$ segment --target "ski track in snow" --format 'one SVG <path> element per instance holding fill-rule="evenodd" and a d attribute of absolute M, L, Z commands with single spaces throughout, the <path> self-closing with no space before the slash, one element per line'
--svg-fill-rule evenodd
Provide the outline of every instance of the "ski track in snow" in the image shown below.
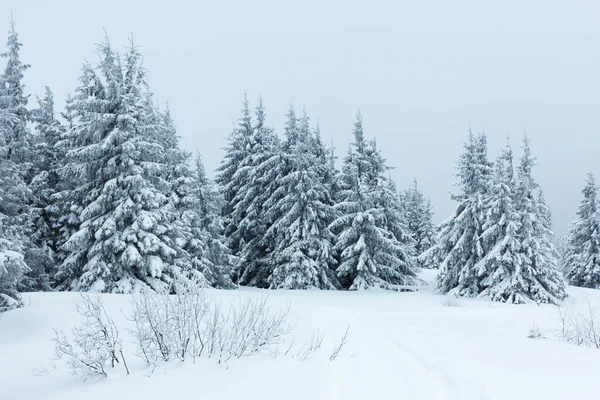
<path fill-rule="evenodd" d="M 482 383 L 462 378 L 443 367 L 441 362 L 408 345 L 402 344 L 400 339 L 384 334 L 393 330 L 393 326 L 382 326 L 374 338 L 371 332 L 361 332 L 360 327 L 370 327 L 372 317 L 383 313 L 363 310 L 354 310 L 353 324 L 356 328 L 352 337 L 356 341 L 367 341 L 368 345 L 359 347 L 359 354 L 351 360 L 341 358 L 330 363 L 328 384 L 329 390 L 328 400 L 347 400 L 373 398 L 389 398 L 391 393 L 393 398 L 412 400 L 478 400 L 486 398 Z M 328 319 L 334 318 L 333 310 L 325 313 Z M 335 317 L 340 318 L 339 309 Z M 360 333 L 369 334 L 366 338 Z"/>
<path fill-rule="evenodd" d="M 450 372 L 448 368 L 442 366 L 442 362 L 415 350 L 409 346 L 401 344 L 400 342 L 392 338 L 388 338 L 388 342 L 397 356 L 398 364 L 403 366 L 406 373 L 412 370 L 416 382 L 427 382 L 427 386 L 420 388 L 424 391 L 413 397 L 408 397 L 412 399 L 440 399 L 465 400 L 486 399 L 485 391 L 481 382 L 469 380 L 459 376 L 455 373 Z"/>

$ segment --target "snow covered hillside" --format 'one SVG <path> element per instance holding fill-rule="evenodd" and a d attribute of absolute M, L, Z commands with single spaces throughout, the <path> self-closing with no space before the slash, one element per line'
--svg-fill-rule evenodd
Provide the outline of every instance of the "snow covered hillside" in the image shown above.
<path fill-rule="evenodd" d="M 454 299 L 436 294 L 429 288 L 417 293 L 402 293 L 382 291 L 345 292 L 341 291 L 271 291 L 243 288 L 238 291 L 209 291 L 212 299 L 228 304 L 241 298 L 259 298 L 266 295 L 272 311 L 290 306 L 289 322 L 295 326 L 276 358 L 266 353 L 233 360 L 219 366 L 214 359 L 200 359 L 196 363 L 172 361 L 159 367 L 151 375 L 143 361 L 132 354 L 135 350 L 125 329 L 132 326 L 126 317 L 131 313 L 131 295 L 103 295 L 105 307 L 125 336 L 124 348 L 131 373 L 129 377 L 120 369 L 110 370 L 108 378 L 83 382 L 71 374 L 63 359 L 51 366 L 53 327 L 68 331 L 82 320 L 76 309 L 78 293 L 35 293 L 23 295 L 25 307 L 4 313 L 0 318 L 0 378 L 4 400 L 58 399 L 63 400 L 199 398 L 204 399 L 328 399 L 567 399 L 596 399 L 600 390 L 600 351 L 594 348 L 578 347 L 560 342 L 556 332 L 560 327 L 558 308 L 550 305 L 508 305 L 468 299 Z M 299 344 L 318 329 L 326 334 L 321 351 L 306 361 L 282 353 L 294 337 Z M 585 309 L 591 304 L 600 308 L 600 291 L 570 287 L 564 306 Z M 330 352 L 340 340 L 350 324 L 350 337 L 337 359 L 330 361 Z M 528 334 L 534 323 L 547 339 L 528 339 Z M 432 280 L 432 271 L 425 271 L 425 279 Z"/>

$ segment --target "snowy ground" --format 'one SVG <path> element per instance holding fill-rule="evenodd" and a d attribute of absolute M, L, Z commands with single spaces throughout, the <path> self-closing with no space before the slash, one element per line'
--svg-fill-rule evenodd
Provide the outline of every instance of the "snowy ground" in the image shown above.
<path fill-rule="evenodd" d="M 554 332 L 560 325 L 556 307 L 531 305 L 516 306 L 461 299 L 448 303 L 448 298 L 425 290 L 418 293 L 362 292 L 277 291 L 268 293 L 271 308 L 276 309 L 291 305 L 290 319 L 296 323 L 292 336 L 304 341 L 317 327 L 327 333 L 322 352 L 304 363 L 290 357 L 253 356 L 218 366 L 213 360 L 184 364 L 175 362 L 160 367 L 150 377 L 143 363 L 132 355 L 128 356 L 132 375 L 127 377 L 119 370 L 102 381 L 84 383 L 69 374 L 67 367 L 60 362 L 43 374 L 39 372 L 49 365 L 54 327 L 68 331 L 81 320 L 74 307 L 79 295 L 71 293 L 36 293 L 23 295 L 28 307 L 4 313 L 0 318 L 0 398 L 9 400 L 30 399 L 90 400 L 103 399 L 174 399 L 178 398 L 223 399 L 349 400 L 356 399 L 597 399 L 600 392 L 600 350 L 560 343 Z M 108 295 L 104 297 L 107 309 L 121 325 L 128 325 L 124 315 L 129 313 L 131 300 L 130 296 Z M 587 307 L 590 301 L 600 307 L 600 291 L 570 288 L 566 305 L 574 307 Z M 238 291 L 210 291 L 216 299 L 228 302 L 243 297 L 266 295 L 264 291 L 243 289 Z M 336 361 L 329 361 L 330 350 L 343 334 L 348 324 L 352 326 L 349 341 Z M 527 335 L 534 322 L 546 336 L 546 340 L 527 339 Z M 133 352 L 133 345 L 125 341 L 126 350 Z M 434 279 L 429 271 L 425 277 Z"/>

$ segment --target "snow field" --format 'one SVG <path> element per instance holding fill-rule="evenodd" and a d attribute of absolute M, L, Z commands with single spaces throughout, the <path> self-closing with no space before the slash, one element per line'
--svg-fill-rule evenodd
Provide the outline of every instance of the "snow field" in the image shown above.
<path fill-rule="evenodd" d="M 309 291 L 265 291 L 245 288 L 238 291 L 208 291 L 214 300 L 228 304 L 243 298 L 266 296 L 273 312 L 290 305 L 289 322 L 294 326 L 287 343 L 280 346 L 277 354 L 259 354 L 219 365 L 212 359 L 201 359 L 195 363 L 174 361 L 161 365 L 151 375 L 143 361 L 133 355 L 134 346 L 124 328 L 131 326 L 126 318 L 131 308 L 131 297 L 126 295 L 103 295 L 104 305 L 125 336 L 124 347 L 132 375 L 127 377 L 122 369 L 110 370 L 107 379 L 84 382 L 71 375 L 64 360 L 55 362 L 56 369 L 49 367 L 54 326 L 67 332 L 81 320 L 75 309 L 79 294 L 73 293 L 33 293 L 24 295 L 26 307 L 4 313 L 0 318 L 0 375 L 7 400 L 72 400 L 84 398 L 89 400 L 131 398 L 152 400 L 168 398 L 247 399 L 313 399 L 334 400 L 371 399 L 596 399 L 600 388 L 600 352 L 595 349 L 561 343 L 555 333 L 560 327 L 557 307 L 548 305 L 508 305 L 468 299 L 452 299 L 433 293 L 431 287 L 415 294 L 380 291 L 349 292 Z M 318 329 L 326 334 L 321 351 L 305 362 L 283 354 L 291 339 L 296 339 L 296 349 Z M 600 306 L 600 291 L 569 287 L 565 307 Z M 340 340 L 349 324 L 350 330 L 349 340 L 335 361 L 329 361 L 331 350 Z M 528 339 L 527 335 L 535 323 L 547 339 Z M 433 273 L 425 270 L 426 279 L 431 280 Z"/>

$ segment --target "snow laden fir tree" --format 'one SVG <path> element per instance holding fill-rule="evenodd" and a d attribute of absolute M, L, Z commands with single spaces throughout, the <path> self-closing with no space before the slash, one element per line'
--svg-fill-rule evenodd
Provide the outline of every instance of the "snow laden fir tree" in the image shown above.
<path fill-rule="evenodd" d="M 234 272 L 234 278 L 239 284 L 267 288 L 272 266 L 271 259 L 269 255 L 274 245 L 265 235 L 270 225 L 270 221 L 266 214 L 266 201 L 270 198 L 276 187 L 276 179 L 284 165 L 278 139 L 272 128 L 268 127 L 265 121 L 266 115 L 261 101 L 256 110 L 256 124 L 252 119 L 247 100 L 245 101 L 242 118 L 231 136 L 228 154 L 221 165 L 217 181 L 221 183 L 225 197 L 224 213 L 225 223 L 225 234 L 232 252 L 239 260 Z"/>
<path fill-rule="evenodd" d="M 410 252 L 410 245 L 402 242 L 409 239 L 404 226 L 400 225 L 401 218 L 397 198 L 384 174 L 388 169 L 374 142 L 367 142 L 364 137 L 362 119 L 359 113 L 356 120 L 353 134 L 354 138 L 344 162 L 341 177 L 339 201 L 335 206 L 338 216 L 330 226 L 337 237 L 335 248 L 339 255 L 340 263 L 336 271 L 343 287 L 353 290 L 372 288 L 399 289 L 406 285 L 411 286 L 421 284 L 416 275 L 415 261 Z"/>
<path fill-rule="evenodd" d="M 413 241 L 413 250 L 414 254 L 417 258 L 418 267 L 431 267 L 431 265 L 421 258 L 422 255 L 435 244 L 436 236 L 436 228 L 433 222 L 433 212 L 431 203 L 418 188 L 417 180 L 415 178 L 412 184 L 408 189 L 404 191 L 400 200 L 404 215 L 404 220 L 408 229 L 409 234 Z"/>
<path fill-rule="evenodd" d="M 84 65 L 81 83 L 70 105 L 72 116 L 71 125 L 65 135 L 64 144 L 67 148 L 67 163 L 63 169 L 67 179 L 74 184 L 71 197 L 74 203 L 71 209 L 76 210 L 79 227 L 64 244 L 67 254 L 57 273 L 61 288 L 82 291 L 98 291 L 120 293 L 128 293 L 143 287 L 164 291 L 174 291 L 174 281 L 193 275 L 197 267 L 195 260 L 186 250 L 186 236 L 181 231 L 177 207 L 171 199 L 173 182 L 166 181 L 172 159 L 165 158 L 173 155 L 167 147 L 166 139 L 174 140 L 170 127 L 152 105 L 139 52 L 134 46 L 123 56 L 113 51 L 107 42 L 100 46 L 100 62 L 98 66 Z"/>
<path fill-rule="evenodd" d="M 571 226 L 565 247 L 564 262 L 563 267 L 566 277 L 570 284 L 576 286 L 600 289 L 600 206 L 598 198 L 598 187 L 593 176 L 590 172 L 588 175 L 586 184 L 583 190 L 583 198 L 580 204 L 576 219 Z"/>
<path fill-rule="evenodd" d="M 266 233 L 267 238 L 274 241 L 273 259 L 274 267 L 269 278 L 270 288 L 306 289 L 311 288 L 334 289 L 339 287 L 333 268 L 336 262 L 333 256 L 333 244 L 335 237 L 328 226 L 334 217 L 333 200 L 326 181 L 327 167 L 325 160 L 319 158 L 324 152 L 317 133 L 312 132 L 305 110 L 297 125 L 293 107 L 288 114 L 288 122 L 286 128 L 287 139 L 281 161 L 285 164 L 276 178 L 277 187 L 267 202 L 266 216 L 273 221 Z"/>
<path fill-rule="evenodd" d="M 30 270 L 26 262 L 27 255 L 34 252 L 33 245 L 29 237 L 32 231 L 32 211 L 31 207 L 32 197 L 28 182 L 31 178 L 31 163 L 33 159 L 31 151 L 31 136 L 27 125 L 29 114 L 26 107 L 28 100 L 24 92 L 23 73 L 29 67 L 20 61 L 21 44 L 12 21 L 7 43 L 7 52 L 1 55 L 7 61 L 4 70 L 0 75 L 0 246 L 0 312 L 20 306 L 21 300 L 18 291 L 24 288 L 25 276 Z"/>
<path fill-rule="evenodd" d="M 484 134 L 475 135 L 470 133 L 458 165 L 459 194 L 453 196 L 459 203 L 455 214 L 441 225 L 437 245 L 427 252 L 425 259 L 440 262 L 439 291 L 467 297 L 484 297 L 496 301 L 515 303 L 524 303 L 529 301 L 558 304 L 566 295 L 564 283 L 557 269 L 557 253 L 553 245 L 553 235 L 550 229 L 550 215 L 547 207 L 541 199 L 539 187 L 532 177 L 533 159 L 526 136 L 523 143 L 523 153 L 515 178 L 512 163 L 512 152 L 508 145 L 501 153 L 494 167 L 487 159 L 487 140 Z"/>

